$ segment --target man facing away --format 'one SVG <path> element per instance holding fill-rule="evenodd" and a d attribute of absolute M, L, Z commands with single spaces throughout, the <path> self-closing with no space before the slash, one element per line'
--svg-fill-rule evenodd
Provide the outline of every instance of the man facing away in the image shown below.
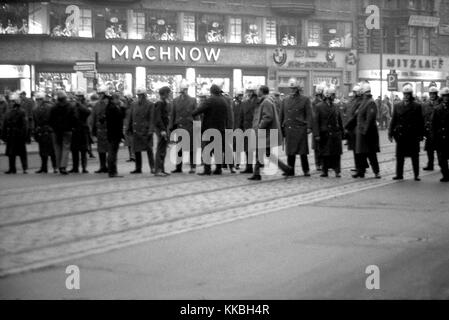
<path fill-rule="evenodd" d="M 105 96 L 105 105 L 106 103 L 105 113 L 107 132 L 107 137 L 109 149 L 107 154 L 108 170 L 108 175 L 110 178 L 114 178 L 123 177 L 118 175 L 117 164 L 117 156 L 119 148 L 120 143 L 123 138 L 123 120 L 125 116 L 125 107 L 121 107 L 120 95 L 117 93 L 111 94 L 113 95 L 107 94 Z"/>
<path fill-rule="evenodd" d="M 168 145 L 169 137 L 168 129 L 169 123 L 169 115 L 170 111 L 169 98 L 171 90 L 167 85 L 159 89 L 159 100 L 155 103 L 154 112 L 154 124 L 155 132 L 157 136 L 158 140 L 155 165 L 155 176 L 163 177 L 170 175 L 165 171 L 165 167 L 164 163 Z"/>

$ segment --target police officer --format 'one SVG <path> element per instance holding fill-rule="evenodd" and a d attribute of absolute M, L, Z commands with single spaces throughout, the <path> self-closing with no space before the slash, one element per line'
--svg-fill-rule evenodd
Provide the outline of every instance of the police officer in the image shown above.
<path fill-rule="evenodd" d="M 190 169 L 189 173 L 194 174 L 196 170 L 196 166 L 194 163 L 194 155 L 195 153 L 193 149 L 193 121 L 198 119 L 192 116 L 192 114 L 197 108 L 197 103 L 196 99 L 192 97 L 188 94 L 188 90 L 189 86 L 187 81 L 183 79 L 180 85 L 180 95 L 173 100 L 173 105 L 171 111 L 170 122 L 169 127 L 171 131 L 178 129 L 184 129 L 189 133 L 190 141 L 189 159 L 190 163 Z M 182 154 L 183 150 L 179 150 L 178 155 L 181 158 L 181 162 L 176 164 L 176 169 L 171 172 L 174 173 L 182 173 Z M 200 93 L 205 99 L 206 93 Z"/>
<path fill-rule="evenodd" d="M 169 98 L 171 90 L 167 85 L 159 89 L 159 100 L 155 103 L 154 110 L 154 124 L 155 132 L 157 136 L 158 140 L 155 165 L 155 176 L 164 177 L 169 175 L 165 170 L 164 164 L 168 146 L 169 136 L 168 128 L 169 124 L 169 118 L 170 110 Z"/>
<path fill-rule="evenodd" d="M 394 139 L 396 142 L 396 175 L 393 180 L 403 180 L 403 170 L 405 157 L 411 157 L 415 181 L 420 181 L 419 174 L 419 161 L 420 141 L 422 141 L 424 133 L 424 119 L 421 105 L 414 100 L 413 93 L 413 87 L 409 84 L 405 84 L 402 90 L 404 96 L 402 101 L 394 105 L 393 114 L 388 133 L 390 142 Z"/>
<path fill-rule="evenodd" d="M 232 102 L 232 106 L 233 118 L 234 119 L 233 124 L 233 128 L 234 130 L 239 129 L 239 126 L 241 122 L 240 116 L 241 118 L 241 110 L 242 102 L 244 94 L 242 89 L 238 89 L 235 93 L 235 96 Z M 233 141 L 233 151 L 237 153 L 236 146 L 237 148 L 235 141 Z M 240 168 L 240 164 L 238 163 L 237 162 L 235 167 L 238 171 Z M 240 159 L 240 155 L 236 155 L 236 159 Z"/>
<path fill-rule="evenodd" d="M 106 95 L 108 95 L 108 89 L 104 84 L 97 89 L 99 99 L 93 107 L 92 118 L 92 134 L 97 140 L 97 151 L 99 155 L 100 167 L 95 173 L 108 173 L 107 162 L 107 153 L 109 149 L 109 145 L 107 137 L 107 133 L 106 118 L 105 113 L 107 102 Z"/>
<path fill-rule="evenodd" d="M 41 159 L 41 168 L 35 173 L 48 173 L 48 168 L 47 164 L 48 162 L 48 157 L 50 157 L 54 173 L 57 173 L 57 167 L 56 160 L 52 138 L 53 131 L 50 125 L 49 121 L 50 115 L 50 111 L 53 105 L 47 98 L 45 92 L 37 92 L 35 96 L 36 100 L 36 107 L 33 112 L 34 128 L 34 138 L 38 143 L 39 150 L 39 154 Z"/>
<path fill-rule="evenodd" d="M 89 127 L 87 122 L 89 116 L 91 112 L 88 108 L 86 104 L 85 97 L 85 93 L 81 90 L 77 90 L 75 93 L 75 112 L 76 124 L 73 132 L 72 139 L 71 148 L 73 164 L 73 168 L 68 172 L 73 173 L 79 173 L 79 162 L 81 158 L 81 163 L 82 173 L 88 173 L 87 168 L 87 155 L 89 143 Z"/>
<path fill-rule="evenodd" d="M 316 86 L 315 93 L 315 97 L 313 101 L 312 102 L 312 113 L 314 117 L 316 113 L 316 108 L 318 104 L 322 102 L 324 99 L 323 92 L 325 88 L 323 85 L 320 84 Z M 314 155 L 316 170 L 321 172 L 322 168 L 322 159 L 320 154 L 319 145 L 317 144 L 315 139 L 312 139 L 312 149 L 314 149 Z"/>
<path fill-rule="evenodd" d="M 154 104 L 147 99 L 146 88 L 137 88 L 137 101 L 132 103 L 129 119 L 128 128 L 128 132 L 132 133 L 133 147 L 135 154 L 135 170 L 131 171 L 131 174 L 142 174 L 142 152 L 145 151 L 147 155 L 151 173 L 155 174 L 155 162 L 153 150 L 154 116 Z"/>
<path fill-rule="evenodd" d="M 238 128 L 245 132 L 247 130 L 253 128 L 253 124 L 254 112 L 258 104 L 258 98 L 256 90 L 257 90 L 255 85 L 250 84 L 246 89 L 246 94 L 242 101 L 241 105 L 240 118 L 239 116 L 240 123 L 238 124 Z M 253 174 L 253 167 L 250 163 L 249 151 L 249 144 L 246 138 L 244 144 L 244 149 L 245 151 L 247 164 L 244 171 L 239 172 L 245 174 Z"/>
<path fill-rule="evenodd" d="M 119 178 L 123 176 L 118 175 L 117 164 L 117 156 L 119 148 L 120 143 L 123 138 L 123 121 L 126 112 L 125 107 L 121 105 L 120 97 L 118 93 L 111 94 L 107 93 L 104 98 L 105 104 L 105 113 L 107 133 L 107 137 L 109 149 L 107 153 L 108 169 L 108 176 L 111 178 Z"/>
<path fill-rule="evenodd" d="M 300 94 L 300 83 L 296 79 L 292 78 L 289 81 L 289 86 L 291 90 L 291 94 L 284 99 L 281 104 L 279 119 L 286 145 L 285 152 L 287 156 L 288 165 L 293 168 L 292 175 L 294 175 L 294 171 L 296 159 L 296 154 L 300 155 L 302 169 L 306 177 L 310 176 L 309 169 L 308 155 L 309 151 L 308 142 L 308 134 L 312 132 L 313 119 L 310 99 Z"/>
<path fill-rule="evenodd" d="M 442 99 L 440 104 L 435 108 L 432 121 L 432 130 L 433 140 L 434 146 L 437 152 L 438 158 L 438 162 L 443 176 L 440 181 L 443 182 L 449 182 L 449 113 L 449 87 L 441 88 L 440 95 Z"/>
<path fill-rule="evenodd" d="M 435 148 L 433 143 L 432 134 L 432 118 L 434 110 L 440 103 L 438 95 L 438 88 L 432 85 L 429 89 L 429 98 L 422 105 L 425 124 L 425 144 L 424 148 L 427 153 L 428 162 L 426 167 L 423 168 L 423 170 L 428 171 L 434 171 L 434 158 Z"/>
<path fill-rule="evenodd" d="M 334 169 L 337 178 L 341 178 L 341 165 L 342 141 L 344 132 L 342 118 L 337 106 L 333 103 L 335 98 L 336 92 L 334 87 L 324 89 L 324 101 L 319 103 L 316 107 L 316 111 L 314 119 L 314 137 L 319 147 L 323 162 L 322 173 L 319 177 L 328 177 L 328 171 L 330 168 Z"/>

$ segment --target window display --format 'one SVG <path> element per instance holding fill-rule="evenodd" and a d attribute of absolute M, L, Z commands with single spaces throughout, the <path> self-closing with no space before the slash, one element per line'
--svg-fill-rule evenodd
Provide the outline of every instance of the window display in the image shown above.
<path fill-rule="evenodd" d="M 68 92 L 72 91 L 72 78 L 76 77 L 76 73 L 67 73 L 45 72 L 39 72 L 38 75 L 38 80 L 36 84 L 36 91 L 54 92 L 54 91 L 62 89 Z"/>
<path fill-rule="evenodd" d="M 92 13 L 90 9 L 84 9 L 74 5 L 58 5 L 52 4 L 50 11 L 50 22 L 51 36 L 58 37 L 92 37 Z"/>
<path fill-rule="evenodd" d="M 133 10 L 129 10 L 127 11 L 128 33 L 128 38 L 131 39 L 144 39 L 145 35 L 145 13 L 143 12 L 138 12 Z"/>
<path fill-rule="evenodd" d="M 266 19 L 265 41 L 266 44 L 276 45 L 277 43 L 277 37 L 276 20 L 274 19 Z"/>
<path fill-rule="evenodd" d="M 103 8 L 95 10 L 95 35 L 97 38 L 116 39 L 127 39 L 127 30 L 126 11 L 118 9 Z"/>
<path fill-rule="evenodd" d="M 242 41 L 242 19 L 240 18 L 229 18 L 229 42 L 232 43 L 241 43 Z"/>
<path fill-rule="evenodd" d="M 301 44 L 301 25 L 296 23 L 284 23 L 279 26 L 279 43 L 283 46 L 296 46 Z"/>
<path fill-rule="evenodd" d="M 205 92 L 209 93 L 210 87 L 214 84 L 221 86 L 223 91 L 226 93 L 230 93 L 230 78 L 208 77 L 203 77 L 199 74 L 196 80 L 196 92 L 197 96 L 201 93 Z"/>
<path fill-rule="evenodd" d="M 199 40 L 201 41 L 205 41 L 208 43 L 220 42 L 224 42 L 224 36 L 225 38 L 224 29 L 224 17 L 217 15 L 203 15 L 200 20 L 198 28 Z"/>
<path fill-rule="evenodd" d="M 170 87 L 172 91 L 172 97 L 176 97 L 179 91 L 179 85 L 183 77 L 181 74 L 172 75 L 152 74 L 147 74 L 146 79 L 146 87 L 151 100 L 155 101 L 159 98 L 158 91 L 161 87 L 166 86 Z"/>
<path fill-rule="evenodd" d="M 153 12 L 153 11 L 147 14 L 148 25 L 147 28 L 145 38 L 150 40 L 171 41 L 175 41 L 179 40 L 178 38 L 177 25 L 177 13 L 173 12 Z"/>
<path fill-rule="evenodd" d="M 315 21 L 309 23 L 309 31 L 307 44 L 310 46 L 337 47 L 352 48 L 352 24 L 349 22 L 337 22 L 333 21 L 319 22 Z"/>
<path fill-rule="evenodd" d="M 0 3 L 0 34 L 28 34 L 29 29 L 28 26 L 28 4 L 12 3 Z"/>
<path fill-rule="evenodd" d="M 257 87 L 262 85 L 266 85 L 266 77 L 264 76 L 243 76 L 243 88 L 247 88 L 252 85 L 258 86 Z"/>
<path fill-rule="evenodd" d="M 183 40 L 186 41 L 195 41 L 196 39 L 195 35 L 196 31 L 195 26 L 195 15 L 191 14 L 184 13 L 183 18 Z"/>
<path fill-rule="evenodd" d="M 244 19 L 243 30 L 243 35 L 244 41 L 242 41 L 246 44 L 258 44 L 262 43 L 261 40 L 261 36 L 260 32 L 262 23 L 260 18 L 254 18 L 246 18 Z"/>
<path fill-rule="evenodd" d="M 97 76 L 98 81 L 98 85 L 106 85 L 110 91 L 115 92 L 113 91 L 124 92 L 132 92 L 132 73 L 98 73 Z"/>

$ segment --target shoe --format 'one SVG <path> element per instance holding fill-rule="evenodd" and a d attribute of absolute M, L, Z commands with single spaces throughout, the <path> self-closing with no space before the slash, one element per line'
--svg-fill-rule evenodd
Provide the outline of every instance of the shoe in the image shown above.
<path fill-rule="evenodd" d="M 173 170 L 170 172 L 174 174 L 178 173 L 182 173 L 184 171 L 177 169 Z"/>
<path fill-rule="evenodd" d="M 108 173 L 108 170 L 105 168 L 101 168 L 98 170 L 94 172 L 98 174 L 103 173 Z"/>
<path fill-rule="evenodd" d="M 253 173 L 253 169 L 252 168 L 250 169 L 247 167 L 245 170 L 240 172 L 240 174 L 251 174 Z"/>
<path fill-rule="evenodd" d="M 322 177 L 328 177 L 328 173 L 323 173 L 319 176 Z"/>
<path fill-rule="evenodd" d="M 23 174 L 28 174 L 27 170 L 23 170 Z"/>
<path fill-rule="evenodd" d="M 305 172 L 304 175 L 304 177 L 309 177 L 312 175 L 308 172 Z"/>
<path fill-rule="evenodd" d="M 359 170 L 355 169 L 352 169 L 349 171 L 353 172 L 357 172 Z"/>
<path fill-rule="evenodd" d="M 401 176 L 396 176 L 391 179 L 393 180 L 403 180 L 403 177 Z"/>
<path fill-rule="evenodd" d="M 153 168 L 150 169 L 151 174 L 155 174 L 156 172 L 157 171 Z"/>
<path fill-rule="evenodd" d="M 38 169 L 40 170 L 35 171 L 36 174 L 45 173 L 47 173 L 47 171 L 42 169 Z"/>
<path fill-rule="evenodd" d="M 212 174 L 215 175 L 222 175 L 222 170 L 214 170 Z"/>
<path fill-rule="evenodd" d="M 142 171 L 140 170 L 133 170 L 135 171 L 131 171 L 130 174 L 142 174 Z"/>
<path fill-rule="evenodd" d="M 204 172 L 198 173 L 198 175 L 203 176 L 207 175 L 211 175 L 211 172 L 210 171 L 206 171 Z"/>
<path fill-rule="evenodd" d="M 193 168 L 192 167 L 189 171 L 189 174 L 195 174 L 196 172 L 197 171 Z"/>
<path fill-rule="evenodd" d="M 237 172 L 233 169 L 235 168 L 230 168 L 230 172 L 231 174 L 235 174 Z"/>
<path fill-rule="evenodd" d="M 163 173 L 161 172 L 158 172 L 154 173 L 154 176 L 157 177 L 165 177 L 167 176 Z"/>
<path fill-rule="evenodd" d="M 9 170 L 3 173 L 7 174 L 16 174 L 16 171 L 13 171 Z"/>
<path fill-rule="evenodd" d="M 71 169 L 71 170 L 67 172 L 71 173 L 79 173 L 79 170 L 77 169 Z"/>
<path fill-rule="evenodd" d="M 362 174 L 358 173 L 351 176 L 354 178 L 365 178 L 365 174 Z"/>
<path fill-rule="evenodd" d="M 433 167 L 429 166 L 425 167 L 422 169 L 425 171 L 432 171 L 435 169 Z"/>
<path fill-rule="evenodd" d="M 88 170 L 84 169 L 82 171 L 83 174 L 87 174 L 90 172 Z"/>
<path fill-rule="evenodd" d="M 375 179 L 381 179 L 381 175 L 378 173 L 375 174 Z"/>
<path fill-rule="evenodd" d="M 444 177 L 440 179 L 440 182 L 449 182 L 449 177 Z"/>
<path fill-rule="evenodd" d="M 63 175 L 68 175 L 68 173 L 65 168 L 60 168 L 59 171 L 60 174 Z"/>
<path fill-rule="evenodd" d="M 341 174 L 340 173 L 336 173 L 335 176 L 337 178 L 341 178 Z"/>
<path fill-rule="evenodd" d="M 114 174 L 110 174 L 108 175 L 110 179 L 111 178 L 123 178 L 123 176 L 121 176 L 116 173 Z"/>
<path fill-rule="evenodd" d="M 249 176 L 248 180 L 259 181 L 261 180 L 261 175 L 254 175 L 250 177 Z"/>
<path fill-rule="evenodd" d="M 418 177 L 414 177 L 414 181 L 420 181 L 422 180 Z"/>

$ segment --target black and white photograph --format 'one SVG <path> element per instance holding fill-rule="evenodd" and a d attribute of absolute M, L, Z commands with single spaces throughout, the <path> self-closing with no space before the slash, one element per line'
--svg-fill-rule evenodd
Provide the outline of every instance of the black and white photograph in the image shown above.
<path fill-rule="evenodd" d="M 0 300 L 136 300 L 179 301 L 166 319 L 225 319 L 233 316 L 269 318 L 276 314 L 275 301 L 340 300 L 449 300 L 449 0 L 95 0 L 0 1 Z"/>

